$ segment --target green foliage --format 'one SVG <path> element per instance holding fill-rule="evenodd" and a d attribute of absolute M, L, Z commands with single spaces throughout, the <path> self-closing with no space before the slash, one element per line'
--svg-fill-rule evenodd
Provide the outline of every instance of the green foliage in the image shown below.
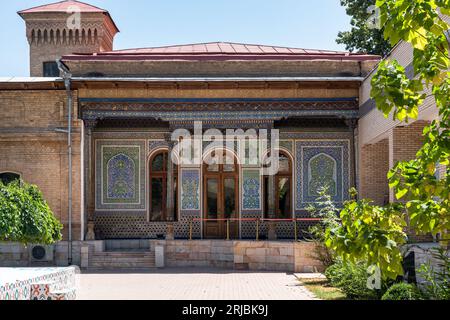
<path fill-rule="evenodd" d="M 368 288 L 367 283 L 368 276 L 365 264 L 360 262 L 356 263 L 350 263 L 338 262 L 325 270 L 325 275 L 330 282 L 331 285 L 340 289 L 345 293 L 348 299 L 357 299 L 364 300 L 377 299 L 378 297 L 377 292 Z"/>
<path fill-rule="evenodd" d="M 397 283 L 390 287 L 383 296 L 381 300 L 417 300 L 421 299 L 421 295 L 420 292 L 415 285 L 406 283 Z"/>
<path fill-rule="evenodd" d="M 384 28 L 384 36 L 393 46 L 399 41 L 409 42 L 413 49 L 413 57 L 414 79 L 410 79 L 401 65 L 395 60 L 381 62 L 372 80 L 372 98 L 387 118 L 391 113 L 394 119 L 403 122 L 418 118 L 420 105 L 428 98 L 434 98 L 440 118 L 426 127 L 423 133 L 424 143 L 414 160 L 396 163 L 388 175 L 389 185 L 400 203 L 382 207 L 372 205 L 369 200 L 349 201 L 341 213 L 342 227 L 328 230 L 326 234 L 326 244 L 340 256 L 351 261 L 362 259 L 379 267 L 384 279 L 393 279 L 404 273 L 401 267 L 402 257 L 398 247 L 405 243 L 406 236 L 402 231 L 408 219 L 410 228 L 419 234 L 432 233 L 446 234 L 450 227 L 450 82 L 448 68 L 450 64 L 448 43 L 445 33 L 450 27 L 439 15 L 439 11 L 444 14 L 450 14 L 450 0 L 377 0 L 376 3 L 380 10 L 381 23 Z M 437 165 L 447 166 L 443 175 L 437 176 Z"/>
<path fill-rule="evenodd" d="M 61 233 L 62 227 L 61 223 L 55 218 L 51 210 L 46 202 L 43 198 L 42 194 L 36 186 L 17 181 L 4 186 L 0 181 L 0 241 L 20 242 L 25 244 L 30 243 L 51 244 L 62 239 Z"/>
<path fill-rule="evenodd" d="M 389 42 L 384 39 L 383 34 L 383 30 L 368 27 L 367 22 L 370 18 L 371 14 L 368 10 L 369 7 L 375 4 L 375 0 L 341 0 L 341 5 L 346 7 L 347 14 L 352 17 L 351 22 L 352 27 L 350 31 L 339 32 L 337 40 L 336 40 L 338 44 L 346 44 L 346 50 L 362 52 L 384 56 L 388 54 L 392 47 Z"/>
<path fill-rule="evenodd" d="M 417 118 L 419 108 L 425 97 L 423 85 L 434 96 L 441 120 L 434 121 L 424 129 L 424 144 L 413 160 L 397 163 L 388 175 L 390 188 L 394 189 L 397 199 L 407 199 L 405 208 L 410 218 L 410 226 L 419 233 L 443 233 L 450 228 L 450 179 L 449 175 L 450 153 L 450 103 L 448 99 L 450 92 L 450 83 L 448 69 L 450 64 L 448 43 L 445 33 L 450 27 L 438 14 L 438 8 L 442 13 L 450 12 L 450 1 L 426 0 L 409 1 L 403 0 L 378 0 L 377 4 L 381 10 L 382 21 L 385 26 L 385 37 L 393 43 L 402 40 L 411 43 L 415 52 L 413 61 L 415 80 L 408 80 L 404 69 L 395 61 L 382 63 L 372 81 L 372 95 L 381 111 L 387 116 L 393 111 L 394 119 L 402 121 Z M 438 164 L 448 167 L 443 177 L 436 177 L 436 169 Z"/>
<path fill-rule="evenodd" d="M 423 276 L 426 282 L 423 286 L 422 290 L 425 297 L 429 299 L 438 300 L 450 300 L 450 262 L 449 251 L 441 248 L 432 250 L 432 255 L 435 261 L 438 261 L 434 267 L 429 264 L 422 265 L 419 271 Z"/>
<path fill-rule="evenodd" d="M 394 117 L 402 121 L 408 118 L 407 117 L 416 119 L 418 115 L 418 108 L 423 102 L 425 98 L 425 94 L 416 94 L 417 91 L 421 91 L 424 87 L 420 81 L 408 79 L 405 73 L 405 69 L 395 61 L 391 62 L 383 61 L 379 65 L 379 71 L 377 72 L 377 76 L 372 79 L 372 86 L 371 95 L 374 99 L 378 108 L 384 113 L 386 117 L 387 117 L 395 107 Z"/>
<path fill-rule="evenodd" d="M 319 195 L 315 202 L 307 208 L 312 217 L 321 219 L 321 222 L 309 227 L 308 231 L 316 245 L 313 254 L 314 259 L 322 262 L 325 267 L 332 265 L 334 262 L 333 252 L 324 245 L 325 239 L 325 233 L 327 229 L 334 229 L 340 226 L 339 212 L 340 210 L 332 199 L 328 192 L 328 187 L 321 187 L 318 192 Z"/>
<path fill-rule="evenodd" d="M 321 240 L 325 239 L 324 235 L 326 229 L 333 229 L 339 227 L 341 223 L 340 222 L 339 215 L 340 209 L 336 205 L 331 196 L 328 192 L 328 187 L 321 187 L 318 192 L 319 195 L 316 199 L 314 203 L 307 208 L 307 210 L 313 217 L 321 219 L 321 223 L 314 226 L 310 227 L 309 231 L 316 239 Z"/>
<path fill-rule="evenodd" d="M 380 9 L 380 15 L 381 23 L 384 27 L 384 33 L 385 39 L 390 41 L 391 45 L 394 45 L 401 40 L 411 43 L 413 47 L 423 51 L 428 44 L 430 34 L 438 36 L 443 35 L 448 28 L 447 24 L 439 17 L 437 9 L 439 5 L 443 13 L 449 9 L 447 1 L 423 0 L 377 0 L 376 4 Z"/>
<path fill-rule="evenodd" d="M 332 229 L 327 229 L 325 235 L 325 244 L 344 260 L 354 263 L 358 261 L 367 261 L 367 267 L 372 266 L 376 266 L 380 268 L 383 279 L 395 279 L 398 275 L 403 273 L 402 262 L 403 258 L 399 246 L 407 242 L 406 235 L 403 230 L 406 225 L 403 215 L 399 215 L 395 204 L 384 207 L 374 206 L 371 201 L 365 199 L 360 201 L 353 199 L 345 203 L 340 215 L 342 223 L 339 227 Z"/>

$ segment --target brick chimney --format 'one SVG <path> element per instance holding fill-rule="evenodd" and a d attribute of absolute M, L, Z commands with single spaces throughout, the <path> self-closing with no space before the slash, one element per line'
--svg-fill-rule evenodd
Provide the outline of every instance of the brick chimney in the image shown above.
<path fill-rule="evenodd" d="M 40 6 L 20 11 L 17 13 L 26 21 L 26 33 L 30 48 L 30 76 L 36 77 L 49 76 L 59 76 L 59 72 L 57 67 L 55 61 L 65 55 L 76 53 L 93 53 L 113 50 L 113 43 L 114 37 L 119 31 L 108 11 L 88 4 L 77 1 L 64 1 Z"/>

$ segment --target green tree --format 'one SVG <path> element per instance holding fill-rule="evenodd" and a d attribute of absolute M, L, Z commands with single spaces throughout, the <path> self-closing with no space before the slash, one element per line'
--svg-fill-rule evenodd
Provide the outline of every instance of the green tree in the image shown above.
<path fill-rule="evenodd" d="M 368 258 L 369 263 L 380 267 L 383 278 L 394 278 L 402 273 L 401 264 L 402 258 L 399 247 L 406 241 L 406 236 L 400 233 L 408 221 L 410 228 L 418 233 L 445 234 L 450 228 L 450 107 L 449 48 L 446 34 L 450 27 L 441 17 L 439 13 L 450 14 L 450 0 L 377 0 L 376 4 L 380 9 L 380 17 L 385 37 L 393 45 L 399 41 L 409 42 L 413 48 L 414 79 L 408 78 L 403 67 L 395 60 L 381 62 L 372 80 L 372 97 L 376 102 L 377 107 L 387 117 L 391 116 L 396 120 L 407 122 L 418 117 L 419 107 L 427 96 L 433 96 L 439 113 L 439 120 L 434 121 L 424 129 L 424 145 L 418 152 L 415 159 L 397 163 L 388 174 L 389 184 L 400 203 L 384 207 L 374 206 L 367 200 L 346 202 L 345 208 L 341 213 L 342 227 L 327 230 L 326 244 L 345 259 Z M 444 174 L 440 177 L 436 173 L 438 165 L 446 166 Z"/>
<path fill-rule="evenodd" d="M 346 7 L 346 11 L 349 16 L 351 16 L 351 31 L 343 31 L 338 33 L 337 44 L 346 44 L 346 50 L 353 52 L 355 51 L 385 56 L 390 52 L 392 45 L 386 40 L 384 38 L 382 29 L 372 28 L 369 27 L 368 22 L 373 14 L 369 9 L 371 6 L 375 5 L 375 0 L 341 0 L 341 5 Z"/>
<path fill-rule="evenodd" d="M 61 232 L 62 228 L 62 224 L 56 219 L 48 205 L 43 198 L 42 194 L 36 186 L 17 181 L 4 186 L 0 181 L 0 241 L 20 242 L 25 244 L 29 243 L 50 244 L 57 242 L 62 238 Z"/>
<path fill-rule="evenodd" d="M 340 223 L 339 214 L 340 210 L 336 205 L 329 193 L 329 186 L 319 188 L 318 192 L 318 196 L 313 204 L 312 204 L 306 209 L 311 215 L 312 217 L 321 219 L 320 223 L 314 224 L 308 228 L 308 232 L 311 236 L 311 240 L 316 244 L 312 256 L 326 267 L 330 266 L 335 263 L 332 251 L 325 246 L 325 233 L 327 229 L 333 229 L 339 227 Z"/>

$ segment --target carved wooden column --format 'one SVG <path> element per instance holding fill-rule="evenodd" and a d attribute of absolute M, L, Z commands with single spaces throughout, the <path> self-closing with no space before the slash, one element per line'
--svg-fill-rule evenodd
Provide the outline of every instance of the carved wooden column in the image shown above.
<path fill-rule="evenodd" d="M 174 240 L 174 169 L 173 171 L 174 165 L 172 161 L 172 152 L 174 145 L 174 141 L 172 141 L 171 136 L 171 132 L 165 135 L 165 139 L 169 147 L 168 151 L 167 164 L 167 185 L 166 190 L 167 188 L 166 205 L 166 217 L 168 222 L 167 225 L 167 229 L 166 240 Z"/>
<path fill-rule="evenodd" d="M 272 219 L 276 218 L 275 207 L 275 200 L 276 202 L 275 195 L 276 195 L 275 188 L 275 175 L 269 175 L 268 180 L 268 218 Z M 277 226 L 276 222 L 270 221 L 268 224 L 268 240 L 277 240 L 276 226 Z M 272 135 L 271 130 L 273 129 L 273 125 L 267 126 L 267 136 L 268 142 L 267 144 L 271 157 L 274 155 L 272 151 L 273 146 L 272 143 Z"/>
<path fill-rule="evenodd" d="M 86 241 L 95 240 L 95 234 L 94 230 L 95 226 L 94 221 L 94 209 L 95 193 L 94 183 L 95 179 L 94 174 L 93 152 L 94 148 L 93 146 L 92 131 L 96 127 L 98 120 L 84 120 L 85 131 L 84 152 L 84 165 L 85 169 L 84 176 L 84 192 L 85 200 L 84 206 L 86 214 L 87 220 L 87 232 L 85 238 Z"/>
<path fill-rule="evenodd" d="M 350 183 L 350 187 L 354 187 L 354 188 L 358 189 L 357 182 L 357 172 L 356 155 L 357 149 L 356 151 L 355 141 L 356 143 L 355 136 L 355 128 L 356 130 L 358 120 L 356 119 L 347 119 L 346 122 L 347 125 L 351 134 L 350 139 L 350 158 L 351 164 Z"/>

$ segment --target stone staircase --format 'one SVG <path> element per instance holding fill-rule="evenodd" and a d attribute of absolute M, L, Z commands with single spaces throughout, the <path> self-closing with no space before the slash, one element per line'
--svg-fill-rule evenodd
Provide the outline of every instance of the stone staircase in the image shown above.
<path fill-rule="evenodd" d="M 110 270 L 114 269 L 119 270 L 132 270 L 130 269 L 146 270 L 155 268 L 155 251 L 150 244 L 150 240 L 106 240 L 103 244 L 103 248 L 98 248 L 91 251 L 90 249 L 89 258 L 88 269 L 101 270 Z"/>
<path fill-rule="evenodd" d="M 89 269 L 105 270 L 118 269 L 138 269 L 142 270 L 155 268 L 155 253 L 152 251 L 106 251 L 104 252 L 94 252 L 89 259 Z"/>

